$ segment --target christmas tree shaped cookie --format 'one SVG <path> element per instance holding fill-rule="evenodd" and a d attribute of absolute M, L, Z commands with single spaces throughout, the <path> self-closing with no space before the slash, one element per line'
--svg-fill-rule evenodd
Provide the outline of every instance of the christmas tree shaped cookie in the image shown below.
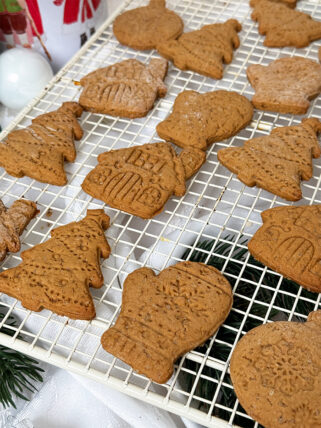
<path fill-rule="evenodd" d="M 81 79 L 80 83 L 84 88 L 80 96 L 79 102 L 85 110 L 111 115 L 132 118 L 147 116 L 146 115 L 152 107 L 157 97 L 165 97 L 167 89 L 163 82 L 167 71 L 167 61 L 163 59 L 151 59 L 148 66 L 134 59 L 129 59 L 110 66 L 93 71 Z"/>
<path fill-rule="evenodd" d="M 313 41 L 321 38 L 321 23 L 312 19 L 308 14 L 295 10 L 291 10 L 284 4 L 268 0 L 251 0 L 250 4 L 254 9 L 251 15 L 252 19 L 259 22 L 259 33 L 266 36 L 264 41 L 264 45 L 270 47 L 276 47 L 293 46 L 300 48 L 307 46 Z"/>
<path fill-rule="evenodd" d="M 155 382 L 164 383 L 171 377 L 174 368 L 173 364 L 177 358 L 195 347 L 205 342 L 218 328 L 224 321 L 229 314 L 232 304 L 232 292 L 230 284 L 217 269 L 200 263 L 190 262 L 181 262 L 164 270 L 157 276 L 148 268 L 141 268 L 128 275 L 124 284 L 121 312 L 114 326 L 105 332 L 101 340 L 103 348 L 108 352 L 132 366 L 133 369 L 145 375 Z"/>
<path fill-rule="evenodd" d="M 103 278 L 100 268 L 100 257 L 109 258 L 110 250 L 103 231 L 109 227 L 109 217 L 101 210 L 88 210 L 87 215 L 83 220 L 58 227 L 51 232 L 52 236 L 49 240 L 21 253 L 22 263 L 16 267 L 6 270 L 0 274 L 0 291 L 20 300 L 25 308 L 35 311 L 39 311 L 44 308 L 51 310 L 55 313 L 75 319 L 82 319 L 89 320 L 95 318 L 95 310 L 92 298 L 89 291 L 89 285 L 99 289 L 103 283 Z"/>
<path fill-rule="evenodd" d="M 320 399 L 321 391 L 321 310 L 309 314 L 307 322 L 296 322 L 280 321 L 262 325 L 251 330 L 238 342 L 232 355 L 230 366 L 230 370 L 233 386 L 240 403 L 247 413 L 263 426 L 273 428 L 316 428 L 321 426 L 321 403 Z"/>
<path fill-rule="evenodd" d="M 207 25 L 196 31 L 185 33 L 176 40 L 172 40 L 161 43 L 157 46 L 158 52 L 164 57 L 173 61 L 175 66 L 182 70 L 191 70 L 204 75 L 220 80 L 223 76 L 223 62 L 228 64 L 232 61 L 233 55 L 233 50 L 239 47 L 240 42 L 237 34 L 242 28 L 240 23 L 234 19 L 230 19 L 224 23 Z"/>
<path fill-rule="evenodd" d="M 249 243 L 248 246 L 250 252 L 256 259 L 272 269 L 293 280 L 304 287 L 312 291 L 321 292 L 321 205 L 312 205 L 310 206 L 301 206 L 297 207 L 291 206 L 279 207 L 267 210 L 262 213 L 263 226 L 257 231 Z"/>
<path fill-rule="evenodd" d="M 317 138 L 317 134 L 321 131 L 321 124 L 319 120 L 315 118 L 308 119 L 304 119 L 300 125 L 280 128 L 275 128 L 269 136 L 256 138 L 249 140 L 240 148 L 235 147 L 222 149 L 218 151 L 218 158 L 220 162 L 230 170 L 235 173 L 242 182 L 251 187 L 256 185 L 288 200 L 295 201 L 301 199 L 302 195 L 300 184 L 301 179 L 308 180 L 312 177 L 312 158 L 319 158 L 321 153 Z"/>
<path fill-rule="evenodd" d="M 235 92 L 220 90 L 221 91 L 209 92 L 204 94 L 200 94 L 194 91 L 185 91 L 179 94 L 175 101 L 172 114 L 157 126 L 157 133 L 161 138 L 172 142 L 181 147 L 193 147 L 205 150 L 212 143 L 226 139 L 237 133 L 251 121 L 253 114 L 253 108 L 251 103 L 243 96 Z"/>
<path fill-rule="evenodd" d="M 74 143 L 74 137 L 78 140 L 82 137 L 83 132 L 76 118 L 80 116 L 82 112 L 82 108 L 76 102 L 65 102 L 58 110 L 48 113 L 43 114 L 32 120 L 32 124 L 27 128 L 10 132 L 5 140 L 0 145 L 0 166 L 6 169 L 7 173 L 13 176 L 18 177 L 28 176 L 38 181 L 55 185 L 63 185 L 67 183 L 66 175 L 64 169 L 64 159 L 70 162 L 74 161 L 76 157 L 76 153 Z"/>
<path fill-rule="evenodd" d="M 146 219 L 151 218 L 161 212 L 170 195 L 183 196 L 186 190 L 185 181 L 195 173 L 205 161 L 205 155 L 203 151 L 196 149 L 183 150 L 178 157 L 170 143 L 160 142 L 162 143 L 147 144 L 140 146 L 110 151 L 99 155 L 98 160 L 99 164 L 88 174 L 82 185 L 83 190 L 95 198 L 102 200 L 110 206 L 140 217 Z"/>
<path fill-rule="evenodd" d="M 124 12 L 115 19 L 113 26 L 113 30 L 114 34 L 120 43 L 139 50 L 154 49 L 158 43 L 178 37 L 182 33 L 184 24 L 180 17 L 172 11 L 168 10 L 165 4 L 165 0 L 150 0 L 147 6 L 134 9 Z"/>
<path fill-rule="evenodd" d="M 0 262 L 4 259 L 8 251 L 13 252 L 18 252 L 21 248 L 19 236 L 20 236 L 31 220 L 37 213 L 36 203 L 23 199 L 14 202 L 8 210 L 0 199 Z"/>
<path fill-rule="evenodd" d="M 288 57 L 279 59 L 272 62 L 267 66 L 257 65 L 252 65 L 247 68 L 247 76 L 251 84 L 256 92 L 252 100 L 253 105 L 258 109 L 293 114 L 306 114 L 310 104 L 309 101 L 321 92 L 321 65 L 316 62 L 306 58 L 298 57 Z"/>

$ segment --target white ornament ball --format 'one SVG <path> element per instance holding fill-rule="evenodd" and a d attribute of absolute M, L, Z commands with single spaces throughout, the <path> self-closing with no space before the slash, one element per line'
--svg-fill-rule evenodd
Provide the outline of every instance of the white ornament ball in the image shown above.
<path fill-rule="evenodd" d="M 14 48 L 6 51 L 0 56 L 0 101 L 6 106 L 13 109 L 21 109 L 30 102 L 32 98 L 39 94 L 52 77 L 53 73 L 49 63 L 37 52 L 31 49 L 23 48 Z"/>

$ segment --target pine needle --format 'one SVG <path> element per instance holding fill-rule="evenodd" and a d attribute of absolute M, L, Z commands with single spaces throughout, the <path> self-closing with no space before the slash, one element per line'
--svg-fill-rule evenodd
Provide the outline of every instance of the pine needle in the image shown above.
<path fill-rule="evenodd" d="M 40 373 L 44 371 L 38 365 L 37 361 L 17 351 L 11 349 L 4 346 L 0 345 L 0 403 L 5 407 L 11 406 L 16 408 L 15 399 L 18 398 L 29 401 L 25 394 L 25 391 L 35 392 L 37 390 L 34 383 L 44 381 Z M 16 324 L 14 317 L 10 316 L 6 321 L 6 325 L 14 327 Z M 3 327 L 0 332 L 13 336 L 15 332 L 9 328 Z M 4 318 L 5 314 L 0 312 L 0 321 Z"/>

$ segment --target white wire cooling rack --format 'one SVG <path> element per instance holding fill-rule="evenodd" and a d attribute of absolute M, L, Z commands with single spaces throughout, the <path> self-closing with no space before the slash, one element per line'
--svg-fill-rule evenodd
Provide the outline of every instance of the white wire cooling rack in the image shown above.
<path fill-rule="evenodd" d="M 88 208 L 104 207 L 111 219 L 111 226 L 106 233 L 113 255 L 101 264 L 106 284 L 99 290 L 92 289 L 98 317 L 91 322 L 73 321 L 56 315 L 46 310 L 36 313 L 24 309 L 19 302 L 2 294 L 0 298 L 0 311 L 6 314 L 0 325 L 12 330 L 13 338 L 0 332 L 0 343 L 37 358 L 102 382 L 125 393 L 208 426 L 221 427 L 234 426 L 251 427 L 258 426 L 239 405 L 230 382 L 228 362 L 237 340 L 254 324 L 258 325 L 275 319 L 276 312 L 285 319 L 306 318 L 307 312 L 317 309 L 320 304 L 319 295 L 307 291 L 296 285 L 289 286 L 279 275 L 263 267 L 254 267 L 247 253 L 241 262 L 235 258 L 235 250 L 247 249 L 243 239 L 249 239 L 261 224 L 260 213 L 264 210 L 275 206 L 286 205 L 285 201 L 263 190 L 244 186 L 236 177 L 217 162 L 217 150 L 223 147 L 243 145 L 244 141 L 255 136 L 267 135 L 274 127 L 300 123 L 301 117 L 256 111 L 252 123 L 232 139 L 217 143 L 208 150 L 206 163 L 188 183 L 188 190 L 184 198 L 174 197 L 167 203 L 163 212 L 151 220 L 142 220 L 108 207 L 84 193 L 80 186 L 85 176 L 96 164 L 97 155 L 105 151 L 159 140 L 155 130 L 156 125 L 167 116 L 177 95 L 184 90 L 196 90 L 202 93 L 218 89 L 234 90 L 248 97 L 254 95 L 246 77 L 246 66 L 257 63 L 266 64 L 279 57 L 298 55 L 317 60 L 317 53 L 320 42 L 313 43 L 306 49 L 267 49 L 257 31 L 257 24 L 250 19 L 250 11 L 247 0 L 168 0 L 166 4 L 183 18 L 186 30 L 198 29 L 203 25 L 235 18 L 242 23 L 241 46 L 235 53 L 233 62 L 226 67 L 223 80 L 213 80 L 192 72 L 183 72 L 171 65 L 165 81 L 168 88 L 168 96 L 157 101 L 154 108 L 145 118 L 131 120 L 84 112 L 81 123 L 85 132 L 81 141 L 77 143 L 77 160 L 66 165 L 69 185 L 58 187 L 39 183 L 28 178 L 16 179 L 1 171 L 0 194 L 5 204 L 10 205 L 15 199 L 24 197 L 37 202 L 41 212 L 29 225 L 22 238 L 22 250 L 47 240 L 53 228 L 82 218 Z M 164 385 L 156 385 L 104 351 L 100 345 L 100 336 L 117 318 L 121 301 L 121 285 L 127 273 L 136 268 L 147 266 L 159 270 L 190 255 L 203 240 L 214 239 L 216 243 L 228 243 L 231 236 L 235 239 L 223 256 L 216 246 L 201 250 L 205 263 L 215 254 L 222 264 L 222 270 L 233 285 L 234 305 L 229 317 L 217 333 L 205 346 L 188 353 L 177 363 L 174 376 Z M 111 24 L 114 14 L 55 78 L 38 99 L 34 100 L 10 127 L 1 134 L 2 139 L 11 129 L 25 127 L 38 115 L 57 108 L 63 101 L 78 99 L 80 88 L 72 83 L 94 69 L 133 57 L 147 63 L 158 54 L 154 51 L 136 51 L 120 45 L 113 35 Z M 303 198 L 298 204 L 321 203 L 321 160 L 314 160 L 314 177 L 303 185 Z M 298 2 L 298 8 L 321 20 L 321 5 L 319 0 Z M 321 96 L 311 104 L 308 116 L 321 117 Z M 10 254 L 3 263 L 3 270 L 21 262 L 20 255 Z M 143 0 L 126 1 L 118 11 L 143 5 Z M 11 326 L 9 320 L 11 314 L 18 320 L 16 327 Z M 247 273 L 249 267 L 259 273 L 255 278 Z M 240 268 L 232 270 L 228 268 L 233 263 Z"/>

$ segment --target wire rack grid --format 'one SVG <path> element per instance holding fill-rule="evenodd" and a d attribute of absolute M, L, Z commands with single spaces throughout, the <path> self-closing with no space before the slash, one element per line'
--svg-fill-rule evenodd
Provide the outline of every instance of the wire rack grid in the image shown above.
<path fill-rule="evenodd" d="M 85 194 L 80 186 L 87 173 L 96 165 L 98 154 L 105 151 L 159 140 L 155 131 L 156 125 L 167 116 L 177 95 L 184 90 L 195 90 L 202 93 L 219 89 L 234 90 L 250 98 L 254 93 L 246 78 L 246 68 L 251 64 L 266 64 L 280 57 L 297 55 L 317 60 L 318 42 L 313 43 L 305 49 L 267 49 L 257 31 L 257 24 L 250 19 L 250 10 L 247 0 L 168 0 L 166 4 L 183 18 L 186 30 L 198 29 L 203 25 L 235 18 L 242 22 L 241 44 L 235 53 L 232 63 L 226 66 L 223 79 L 217 81 L 188 71 L 183 72 L 170 65 L 165 82 L 168 88 L 166 97 L 157 101 L 153 109 L 145 118 L 131 120 L 84 112 L 81 122 L 85 135 L 77 145 L 77 160 L 65 165 L 69 185 L 58 187 L 39 183 L 26 177 L 17 180 L 1 170 L 0 191 L 4 203 L 10 205 L 15 199 L 23 197 L 37 202 L 41 212 L 29 225 L 22 238 L 22 251 L 48 239 L 53 228 L 82 218 L 88 208 L 104 208 L 111 219 L 111 225 L 106 234 L 112 249 L 112 256 L 101 264 L 105 282 L 101 289 L 92 291 L 97 313 L 96 319 L 90 322 L 70 320 L 56 315 L 46 310 L 36 313 L 24 309 L 18 301 L 1 294 L 0 309 L 5 315 L 0 325 L 13 331 L 13 337 L 0 333 L 0 343 L 40 359 L 99 381 L 130 395 L 208 426 L 221 427 L 233 426 L 252 427 L 258 426 L 239 405 L 230 381 L 228 363 L 237 341 L 253 324 L 257 325 L 274 320 L 276 310 L 285 319 L 305 319 L 308 312 L 320 307 L 320 297 L 297 286 L 287 286 L 280 275 L 266 268 L 253 265 L 248 253 L 242 260 L 235 257 L 235 251 L 247 249 L 245 240 L 252 236 L 261 224 L 260 212 L 271 207 L 286 205 L 285 201 L 263 190 L 244 186 L 235 176 L 217 162 L 217 150 L 223 147 L 239 146 L 252 137 L 266 135 L 275 127 L 300 123 L 302 117 L 256 111 L 252 123 L 234 137 L 214 145 L 208 150 L 206 163 L 188 183 L 186 195 L 182 198 L 173 197 L 166 205 L 163 212 L 151 220 L 142 220 L 109 207 Z M 175 374 L 165 385 L 156 385 L 104 351 L 99 344 L 103 332 L 115 322 L 121 305 L 122 283 L 128 272 L 143 266 L 152 267 L 156 272 L 191 255 L 197 250 L 203 254 L 205 263 L 215 256 L 222 261 L 222 270 L 233 286 L 234 300 L 242 303 L 233 306 L 230 316 L 217 332 L 204 346 L 190 352 L 177 362 Z M 53 80 L 40 97 L 33 101 L 1 135 L 1 139 L 12 129 L 25 127 L 38 115 L 55 109 L 64 101 L 78 99 L 80 88 L 72 83 L 92 70 L 129 58 L 136 58 L 145 63 L 158 56 L 156 51 L 136 51 L 120 45 L 113 35 L 111 24 L 114 16 L 126 8 L 134 8 L 145 3 L 140 0 L 126 1 Z M 302 184 L 303 198 L 298 204 L 321 203 L 321 160 L 314 160 L 314 178 Z M 321 21 L 321 5 L 318 0 L 300 1 L 297 7 Z M 229 244 L 229 250 L 223 254 L 217 252 L 217 244 L 208 249 L 198 249 L 200 242 L 210 239 L 218 243 Z M 15 266 L 21 262 L 20 254 L 10 254 L 3 263 L 3 270 Z M 321 97 L 312 102 L 308 115 L 321 118 Z M 248 267 L 259 271 L 259 280 L 254 280 L 245 273 Z M 11 314 L 18 320 L 14 328 L 8 321 Z M 230 263 L 240 266 L 236 273 L 229 270 Z M 273 286 L 265 279 L 274 277 Z"/>

